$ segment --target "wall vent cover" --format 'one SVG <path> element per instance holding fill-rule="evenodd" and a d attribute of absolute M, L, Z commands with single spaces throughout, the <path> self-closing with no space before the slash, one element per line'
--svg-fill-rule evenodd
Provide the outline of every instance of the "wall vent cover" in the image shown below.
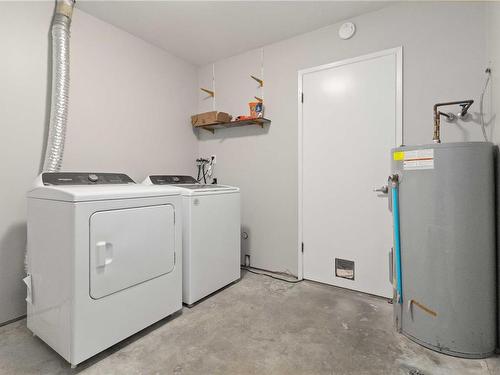
<path fill-rule="evenodd" d="M 335 276 L 337 277 L 344 278 L 350 280 L 354 280 L 355 276 L 355 265 L 354 261 L 344 259 L 336 258 L 335 259 Z"/>

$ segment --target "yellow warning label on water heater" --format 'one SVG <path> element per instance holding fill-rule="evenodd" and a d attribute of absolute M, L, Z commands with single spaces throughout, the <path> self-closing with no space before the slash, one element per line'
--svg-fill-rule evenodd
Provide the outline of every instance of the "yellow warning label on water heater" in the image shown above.
<path fill-rule="evenodd" d="M 405 155 L 404 151 L 398 151 L 393 153 L 393 159 L 396 161 L 404 160 Z"/>

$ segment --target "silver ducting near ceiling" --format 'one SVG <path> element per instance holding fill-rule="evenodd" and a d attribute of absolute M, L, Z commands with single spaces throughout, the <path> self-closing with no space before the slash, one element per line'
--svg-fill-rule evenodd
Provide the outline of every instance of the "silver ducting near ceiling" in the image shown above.
<path fill-rule="evenodd" d="M 56 8 L 51 28 L 52 42 L 52 91 L 49 129 L 44 161 L 43 171 L 50 172 L 60 171 L 62 163 L 64 150 L 67 118 L 68 114 L 70 70 L 69 57 L 70 59 L 70 27 L 73 9 L 75 0 L 56 0 Z"/>

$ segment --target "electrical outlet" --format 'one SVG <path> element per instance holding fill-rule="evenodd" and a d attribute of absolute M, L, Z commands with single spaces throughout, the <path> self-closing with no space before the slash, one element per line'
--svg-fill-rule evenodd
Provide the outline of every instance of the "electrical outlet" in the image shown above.
<path fill-rule="evenodd" d="M 211 155 L 211 158 L 212 164 L 216 164 L 216 155 Z"/>

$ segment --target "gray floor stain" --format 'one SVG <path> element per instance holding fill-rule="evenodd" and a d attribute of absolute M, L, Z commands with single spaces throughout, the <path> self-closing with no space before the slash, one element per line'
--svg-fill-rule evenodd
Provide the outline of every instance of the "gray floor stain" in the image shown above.
<path fill-rule="evenodd" d="M 443 355 L 421 347 L 395 332 L 392 326 L 392 306 L 385 300 L 350 291 L 310 282 L 290 284 L 246 272 L 242 280 L 194 306 L 163 320 L 81 364 L 74 370 L 51 349 L 27 330 L 25 319 L 0 327 L 0 374 L 174 374 L 178 375 L 203 374 L 285 374 L 289 375 L 302 374 L 382 374 L 413 375 L 500 374 L 500 357 L 495 357 L 484 360 L 466 360 Z"/>

